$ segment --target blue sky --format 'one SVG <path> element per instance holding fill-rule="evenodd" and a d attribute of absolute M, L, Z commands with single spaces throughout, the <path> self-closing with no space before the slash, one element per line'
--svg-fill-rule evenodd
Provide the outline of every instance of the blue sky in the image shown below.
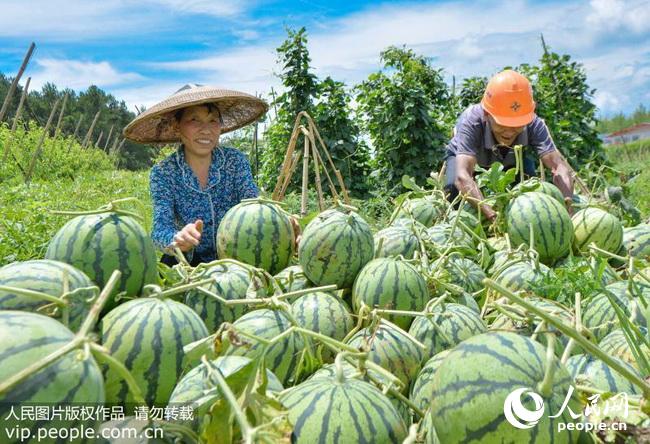
<path fill-rule="evenodd" d="M 276 69 L 274 50 L 285 38 L 285 27 L 307 26 L 310 42 L 309 47 L 316 74 L 321 77 L 329 75 L 350 85 L 357 83 L 379 68 L 379 51 L 390 45 L 406 45 L 433 59 L 435 65 L 444 68 L 448 80 L 454 74 L 458 80 L 471 75 L 490 75 L 503 66 L 536 61 L 542 53 L 538 35 L 543 32 L 547 43 L 556 51 L 569 54 L 585 66 L 591 86 L 597 89 L 595 100 L 603 116 L 619 111 L 630 112 L 640 103 L 650 104 L 650 0 L 577 0 L 536 2 L 521 0 L 494 2 L 483 0 L 457 1 L 397 1 L 389 2 L 300 0 L 296 1 L 234 0 L 66 0 L 0 0 L 0 71 L 14 75 L 30 42 L 35 40 L 37 48 L 26 75 L 32 76 L 33 89 L 50 80 L 59 86 L 82 90 L 94 84 L 126 101 L 131 109 L 136 105 L 152 105 L 188 82 L 205 83 L 265 94 L 280 84 L 273 74 Z"/>

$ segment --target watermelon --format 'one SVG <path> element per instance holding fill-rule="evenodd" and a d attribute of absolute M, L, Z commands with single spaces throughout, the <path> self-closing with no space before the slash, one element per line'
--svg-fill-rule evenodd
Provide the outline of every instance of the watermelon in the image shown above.
<path fill-rule="evenodd" d="M 589 207 L 575 213 L 572 218 L 572 222 L 574 230 L 574 238 L 573 245 L 575 250 L 582 253 L 589 252 L 588 248 L 593 242 L 598 247 L 612 253 L 617 253 L 621 247 L 623 239 L 623 227 L 619 219 L 615 216 L 599 208 Z"/>
<path fill-rule="evenodd" d="M 265 353 L 266 365 L 280 380 L 283 385 L 291 385 L 295 382 L 295 374 L 307 345 L 301 334 L 293 333 L 267 348 L 264 344 L 253 339 L 240 335 L 240 342 L 232 342 L 224 352 L 224 356 L 244 356 L 251 359 L 255 359 Z M 292 326 L 291 320 L 282 310 L 258 309 L 247 313 L 235 321 L 233 325 L 237 331 L 268 340 L 272 339 Z"/>
<path fill-rule="evenodd" d="M 533 191 L 540 192 L 549 196 L 557 200 L 560 204 L 564 205 L 564 197 L 562 193 L 557 186 L 551 183 L 546 181 L 542 181 L 536 178 L 531 178 L 519 184 L 513 188 L 513 191 L 518 191 L 529 192 Z"/>
<path fill-rule="evenodd" d="M 640 390 L 634 385 L 602 361 L 593 357 L 584 355 L 575 355 L 581 358 L 571 357 L 575 359 L 571 366 L 572 373 L 571 375 L 574 379 L 579 378 L 587 381 L 586 385 L 606 392 L 619 393 L 624 392 L 630 395 L 640 394 Z M 610 358 L 633 373 L 635 373 L 639 376 L 637 371 L 630 365 L 619 358 L 610 356 Z"/>
<path fill-rule="evenodd" d="M 251 269 L 246 266 L 233 263 L 218 263 L 205 270 L 204 274 L 196 279 L 214 278 L 213 282 L 204 285 L 203 288 L 227 300 L 240 299 L 245 299 L 249 290 L 255 294 L 255 278 Z M 226 305 L 214 298 L 196 289 L 192 289 L 186 294 L 185 304 L 194 310 L 201 318 L 210 332 L 216 331 L 223 322 L 233 322 L 245 313 L 248 309 L 248 305 Z"/>
<path fill-rule="evenodd" d="M 529 192 L 521 195 L 510 202 L 507 209 L 507 231 L 513 246 L 516 247 L 523 244 L 530 245 L 530 227 L 532 226 L 534 237 L 534 243 L 533 248 L 538 252 L 540 261 L 550 264 L 564 257 L 569 251 L 572 239 L 573 229 L 569 215 L 564 205 L 546 194 L 538 192 Z"/>
<path fill-rule="evenodd" d="M 396 209 L 391 217 L 392 220 L 403 219 L 413 219 L 428 227 L 432 226 L 437 219 L 441 217 L 444 211 L 444 204 L 430 197 L 424 197 L 422 198 L 406 199 L 401 206 Z"/>
<path fill-rule="evenodd" d="M 616 357 L 629 364 L 637 370 L 640 370 L 641 366 L 637 361 L 624 333 L 621 329 L 615 329 L 601 340 L 598 345 L 603 351 L 611 356 Z M 642 343 L 641 348 L 642 353 L 644 353 L 646 357 L 650 356 L 650 348 L 643 344 Z M 642 327 L 640 327 L 643 332 L 647 331 Z"/>
<path fill-rule="evenodd" d="M 222 395 L 215 380 L 211 380 L 206 365 L 202 363 L 183 376 L 175 387 L 169 399 L 169 405 L 191 405 L 194 409 L 194 417 L 197 425 L 212 404 Z M 212 365 L 218 369 L 223 377 L 227 378 L 241 369 L 250 362 L 250 359 L 242 356 L 228 356 L 226 357 L 219 357 L 211 361 Z M 283 390 L 283 386 L 275 375 L 270 371 L 266 369 L 267 383 L 267 391 L 278 393 Z M 205 402 L 202 398 L 210 396 L 213 395 L 209 402 Z"/>
<path fill-rule="evenodd" d="M 454 229 L 453 225 L 445 223 L 439 223 L 427 229 L 423 236 L 423 240 L 434 257 L 437 256 L 451 246 L 453 250 L 457 250 L 473 254 L 476 250 L 473 238 L 457 225 Z"/>
<path fill-rule="evenodd" d="M 339 289 L 351 287 L 356 276 L 363 266 L 373 258 L 374 244 L 372 232 L 366 221 L 354 212 L 346 213 L 337 209 L 330 209 L 321 213 L 308 224 L 303 233 L 299 248 L 299 262 L 309 280 L 318 286 L 335 284 Z"/>
<path fill-rule="evenodd" d="M 487 328 L 480 315 L 470 308 L 460 304 L 452 303 L 446 303 L 442 306 L 436 305 L 432 316 L 417 316 L 409 330 L 410 334 L 426 346 L 425 360 L 444 350 L 452 348 L 459 343 L 468 338 L 485 332 Z"/>
<path fill-rule="evenodd" d="M 411 386 L 409 399 L 420 409 L 424 411 L 428 409 L 432 401 L 431 397 L 433 377 L 440 365 L 449 354 L 450 350 L 443 350 L 430 358 L 424 365 Z"/>
<path fill-rule="evenodd" d="M 448 282 L 459 286 L 468 292 L 472 293 L 480 290 L 484 288 L 482 281 L 487 277 L 481 267 L 470 259 L 461 256 L 457 254 L 452 254 L 433 262 L 430 267 L 431 271 L 435 273 L 436 271 L 443 270 L 442 276 L 446 277 Z"/>
<path fill-rule="evenodd" d="M 20 407 L 25 405 L 50 406 L 76 403 L 86 405 L 102 405 L 105 401 L 104 383 L 100 368 L 91 355 L 82 353 L 78 350 L 72 350 L 21 382 L 6 392 L 0 394 L 0 413 L 2 420 L 3 433 L 12 429 L 22 428 L 31 429 L 35 435 L 35 428 L 66 430 L 73 428 L 94 428 L 99 422 L 96 417 L 78 418 L 74 420 L 66 420 L 65 415 L 61 420 L 51 419 L 35 420 L 26 418 L 19 420 L 11 416 L 12 407 L 20 419 Z M 73 341 L 74 333 L 57 321 L 49 317 L 24 311 L 2 310 L 0 314 L 0 371 L 0 380 L 5 381 L 12 376 Z M 39 441 L 54 443 L 54 439 Z M 27 442 L 36 442 L 35 438 Z"/>
<path fill-rule="evenodd" d="M 481 226 L 477 217 L 473 214 L 467 211 L 463 210 L 453 210 L 448 214 L 446 219 L 450 225 L 454 225 L 457 216 L 461 222 L 474 231 L 480 232 Z"/>
<path fill-rule="evenodd" d="M 297 324 L 301 327 L 308 329 L 339 341 L 343 340 L 348 332 L 354 327 L 354 322 L 347 306 L 342 300 L 331 294 L 323 292 L 313 292 L 301 296 L 291 304 L 291 312 Z M 328 360 L 333 359 L 333 354 L 329 348 L 323 348 L 323 357 Z"/>
<path fill-rule="evenodd" d="M 407 259 L 412 259 L 417 251 L 419 251 L 419 240 L 413 232 L 406 227 L 392 226 L 384 229 L 376 233 L 374 237 L 375 253 L 375 257 L 393 257 L 402 256 Z"/>
<path fill-rule="evenodd" d="M 582 324 L 591 330 L 598 342 L 619 326 L 619 319 L 611 304 L 609 299 L 604 292 L 598 292 L 588 299 L 582 314 Z M 616 287 L 608 289 L 613 300 L 623 311 L 628 319 L 634 302 L 625 296 L 625 292 L 615 291 Z"/>
<path fill-rule="evenodd" d="M 403 260 L 392 258 L 377 258 L 366 264 L 356 278 L 352 291 L 352 300 L 354 311 L 358 312 L 361 307 L 362 303 L 371 308 L 418 311 L 422 310 L 429 298 L 427 284 L 422 274 L 417 271 L 414 266 Z M 398 315 L 388 314 L 383 316 L 403 328 L 407 328 L 413 317 Z"/>
<path fill-rule="evenodd" d="M 304 289 L 313 287 L 313 284 L 308 279 L 304 273 L 300 265 L 293 265 L 284 269 L 275 275 L 274 278 L 277 283 L 283 292 L 285 293 L 302 290 Z"/>
<path fill-rule="evenodd" d="M 531 400 L 530 391 L 538 393 L 538 384 L 544 380 L 547 359 L 545 347 L 530 339 L 513 333 L 503 332 L 488 332 L 465 340 L 455 347 L 440 364 L 433 377 L 431 395 L 432 400 L 430 415 L 440 441 L 444 443 L 465 443 L 469 442 L 498 443 L 538 442 L 543 443 L 568 443 L 577 441 L 577 432 L 569 431 L 558 433 L 556 424 L 573 422 L 567 408 L 559 418 L 550 418 L 548 412 L 558 413 L 563 404 L 569 387 L 573 381 L 567 370 L 557 359 L 553 359 L 554 377 L 551 392 L 548 396 L 536 395 L 542 398 L 544 411 L 534 417 L 540 420 L 535 426 L 528 428 L 516 428 L 506 418 L 503 411 L 507 409 L 506 399 L 516 397 L 513 404 L 522 401 L 531 415 L 537 410 Z M 567 406 L 574 412 L 581 412 L 582 408 L 575 393 Z M 517 419 L 524 423 L 528 422 L 517 415 Z"/>
<path fill-rule="evenodd" d="M 222 219 L 217 230 L 217 252 L 220 259 L 231 258 L 265 270 L 272 274 L 277 273 L 286 267 L 294 253 L 294 232 L 288 215 L 277 205 L 256 199 L 252 199 L 241 202 L 228 210 Z"/>
<path fill-rule="evenodd" d="M 648 259 L 650 256 L 650 224 L 642 224 L 632 227 L 623 228 L 623 237 L 622 246 L 624 253 L 635 257 Z"/>
<path fill-rule="evenodd" d="M 504 269 L 494 277 L 494 280 L 501 285 L 513 292 L 525 291 L 530 292 L 534 290 L 543 290 L 543 285 L 553 280 L 553 271 L 548 267 L 540 263 L 537 268 L 532 262 L 525 261 L 516 262 Z"/>
<path fill-rule="evenodd" d="M 402 443 L 407 434 L 406 425 L 387 396 L 373 385 L 361 380 L 343 377 L 339 378 L 330 378 L 324 377 L 308 380 L 280 395 L 280 401 L 288 410 L 289 419 L 294 426 L 290 441 L 297 444 L 318 442 L 325 443 L 347 442 L 352 443 L 374 442 L 379 443 Z"/>
<path fill-rule="evenodd" d="M 347 343 L 360 350 L 368 348 L 368 358 L 390 372 L 404 383 L 406 389 L 417 374 L 424 355 L 423 351 L 402 329 L 382 319 L 374 331 L 369 328 L 360 329 Z"/>
<path fill-rule="evenodd" d="M 185 365 L 183 347 L 208 335 L 205 325 L 198 315 L 190 308 L 174 300 L 150 297 L 131 300 L 111 310 L 101 321 L 101 331 L 102 345 L 109 350 L 112 357 L 121 362 L 133 375 L 148 405 L 166 405 Z M 126 383 L 114 369 L 104 366 L 107 402 L 119 404 L 135 402 Z"/>
<path fill-rule="evenodd" d="M 114 270 L 120 270 L 122 275 L 113 293 L 126 292 L 126 296 L 138 296 L 145 285 L 158 284 L 157 260 L 153 242 L 141 226 L 133 218 L 115 213 L 108 212 L 99 214 L 77 216 L 65 224 L 54 236 L 50 242 L 45 255 L 46 259 L 55 260 L 67 263 L 79 269 L 103 289 Z M 115 302 L 110 300 L 105 307 L 105 312 L 115 306 Z"/>
<path fill-rule="evenodd" d="M 68 291 L 91 287 L 95 285 L 83 272 L 66 263 L 50 260 L 31 260 L 23 262 L 15 262 L 0 268 L 0 285 L 41 292 L 59 298 L 64 292 L 64 280 L 67 279 Z M 53 311 L 52 307 L 45 308 L 50 302 L 26 296 L 9 291 L 0 290 L 0 310 L 19 310 L 37 312 L 49 315 L 61 321 L 73 330 L 77 330 L 86 316 L 90 307 L 90 299 L 96 294 L 93 289 L 80 290 L 68 299 L 70 303 L 69 317 L 66 323 L 62 318 L 62 308 Z"/>

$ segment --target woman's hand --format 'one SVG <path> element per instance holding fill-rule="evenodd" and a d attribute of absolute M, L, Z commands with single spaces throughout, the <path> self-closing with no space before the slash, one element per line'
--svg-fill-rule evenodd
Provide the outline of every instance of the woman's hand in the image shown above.
<path fill-rule="evenodd" d="M 175 244 L 182 252 L 186 252 L 199 245 L 203 228 L 203 221 L 199 219 L 196 222 L 188 224 L 181 230 L 175 234 L 174 239 Z"/>
<path fill-rule="evenodd" d="M 295 216 L 290 216 L 289 219 L 293 229 L 294 235 L 294 244 L 295 250 L 297 250 L 301 239 L 301 230 L 299 222 L 297 217 Z"/>

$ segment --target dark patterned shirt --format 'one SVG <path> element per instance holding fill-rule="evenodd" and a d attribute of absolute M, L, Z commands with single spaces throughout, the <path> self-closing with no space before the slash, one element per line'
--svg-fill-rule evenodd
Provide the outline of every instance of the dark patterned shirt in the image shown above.
<path fill-rule="evenodd" d="M 249 163 L 246 155 L 234 148 L 220 147 L 213 150 L 206 189 L 202 189 L 197 177 L 186 161 L 182 145 L 177 151 L 153 167 L 150 174 L 150 189 L 153 206 L 153 227 L 152 238 L 156 246 L 164 251 L 172 243 L 174 235 L 186 225 L 200 219 L 204 222 L 204 228 L 199 245 L 193 251 L 193 255 L 198 255 L 201 261 L 206 262 L 216 259 L 216 230 L 226 211 L 244 199 L 257 197 L 260 193 L 253 180 Z"/>
<path fill-rule="evenodd" d="M 497 161 L 501 163 L 506 167 L 513 167 L 515 163 L 514 151 L 510 149 L 501 150 L 495 140 L 486 113 L 479 103 L 468 107 L 459 117 L 455 129 L 454 135 L 447 147 L 447 156 L 454 156 L 458 154 L 470 155 L 476 158 L 478 164 L 482 167 L 488 167 L 493 163 Z M 540 157 L 555 150 L 556 148 L 545 122 L 539 117 L 535 115 L 533 121 L 527 125 L 523 132 L 518 135 L 512 146 L 519 145 L 531 148 Z"/>

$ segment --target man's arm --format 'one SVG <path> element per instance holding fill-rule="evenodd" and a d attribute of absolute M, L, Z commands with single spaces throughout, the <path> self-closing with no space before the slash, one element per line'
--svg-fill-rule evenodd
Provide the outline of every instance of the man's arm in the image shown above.
<path fill-rule="evenodd" d="M 544 165 L 551 170 L 553 177 L 553 182 L 560 190 L 565 198 L 569 211 L 571 211 L 571 199 L 573 195 L 574 183 L 573 173 L 572 170 L 566 161 L 560 154 L 558 150 L 556 149 L 542 156 L 541 159 Z"/>
<path fill-rule="evenodd" d="M 456 175 L 455 185 L 459 192 L 472 198 L 470 201 L 472 205 L 477 206 L 477 201 L 482 201 L 484 198 L 478 186 L 473 177 L 473 174 L 476 163 L 476 158 L 473 156 L 460 154 L 456 156 L 456 166 L 457 170 Z M 483 204 L 479 206 L 481 211 L 487 219 L 492 221 L 497 215 L 490 205 Z"/>

